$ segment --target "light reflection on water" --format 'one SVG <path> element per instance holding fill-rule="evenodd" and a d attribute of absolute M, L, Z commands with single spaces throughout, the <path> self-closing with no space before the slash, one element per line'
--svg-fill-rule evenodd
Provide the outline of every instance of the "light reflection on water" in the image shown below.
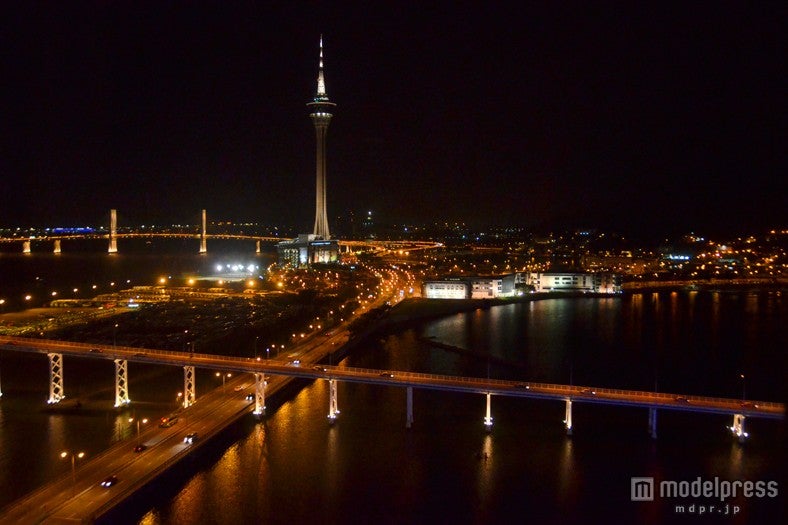
<path fill-rule="evenodd" d="M 641 475 L 680 479 L 720 476 L 758 478 L 775 474 L 782 424 L 763 421 L 754 426 L 760 440 L 743 447 L 731 441 L 724 428 L 728 417 L 658 414 L 659 440 L 653 443 L 646 434 L 646 414 L 641 410 L 605 408 L 574 404 L 575 437 L 567 438 L 560 423 L 563 405 L 493 398 L 493 434 L 483 431 L 484 397 L 414 391 L 414 429 L 404 430 L 405 395 L 400 389 L 339 384 L 341 417 L 330 427 L 325 420 L 329 393 L 324 382 L 317 382 L 270 415 L 263 427 L 275 446 L 266 441 L 266 485 L 244 510 L 216 522 L 231 523 L 254 520 L 270 523 L 341 521 L 388 523 L 520 523 L 510 517 L 528 515 L 545 523 L 618 522 L 670 523 L 675 516 L 669 505 L 634 506 L 629 500 L 629 477 Z M 349 357 L 346 364 L 387 369 L 460 370 L 485 375 L 486 360 L 439 350 L 415 340 L 418 334 L 458 346 L 474 344 L 490 354 L 525 360 L 527 376 L 562 380 L 568 346 L 586 340 L 584 347 L 571 349 L 581 369 L 589 359 L 624 359 L 623 369 L 647 361 L 647 373 L 654 354 L 667 363 L 677 354 L 693 354 L 690 362 L 703 362 L 711 348 L 730 372 L 737 363 L 729 355 L 738 348 L 702 339 L 712 324 L 723 322 L 726 307 L 736 309 L 735 302 L 722 302 L 714 315 L 710 293 L 700 304 L 698 293 L 651 295 L 646 303 L 639 294 L 628 298 L 570 304 L 565 301 L 544 301 L 461 314 L 388 336 Z M 747 344 L 765 345 L 770 359 L 775 359 L 774 330 L 747 316 L 761 330 L 754 341 L 748 328 Z M 623 368 L 606 366 L 587 369 L 586 376 L 615 385 Z M 664 372 L 665 381 L 688 388 L 694 376 Z M 747 522 L 755 523 L 773 508 L 750 504 Z M 258 429 L 239 445 L 253 448 L 263 457 Z M 187 523 L 173 512 L 159 524 Z M 766 398 L 778 381 L 763 377 Z M 737 341 L 736 333 L 728 333 L 728 341 Z"/>

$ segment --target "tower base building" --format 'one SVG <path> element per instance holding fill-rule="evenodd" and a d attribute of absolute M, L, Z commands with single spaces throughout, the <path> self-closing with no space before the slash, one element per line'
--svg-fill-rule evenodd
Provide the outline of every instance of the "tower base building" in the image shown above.
<path fill-rule="evenodd" d="M 313 234 L 301 234 L 295 239 L 283 241 L 277 244 L 278 262 L 279 266 L 289 266 L 297 268 L 307 267 L 313 264 L 333 264 L 339 262 L 339 245 L 338 240 L 325 240 Z"/>

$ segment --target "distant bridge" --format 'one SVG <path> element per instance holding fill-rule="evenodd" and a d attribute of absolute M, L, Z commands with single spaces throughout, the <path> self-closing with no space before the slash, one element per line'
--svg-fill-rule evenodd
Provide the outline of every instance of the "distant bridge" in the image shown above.
<path fill-rule="evenodd" d="M 22 253 L 31 253 L 31 246 L 33 242 L 53 242 L 53 253 L 62 253 L 62 241 L 69 240 L 104 239 L 108 241 L 108 253 L 118 253 L 117 240 L 122 239 L 149 238 L 176 239 L 193 239 L 199 241 L 199 253 L 207 253 L 207 239 L 243 240 L 256 242 L 256 252 L 261 253 L 261 243 L 276 243 L 287 239 L 286 237 L 237 234 L 208 234 L 207 229 L 206 210 L 202 210 L 201 233 L 175 232 L 150 232 L 118 233 L 117 228 L 117 212 L 113 209 L 110 213 L 110 229 L 108 233 L 93 232 L 77 233 L 65 233 L 61 234 L 51 233 L 35 236 L 0 237 L 0 242 L 5 244 L 14 243 L 22 244 Z M 339 244 L 347 251 L 354 249 L 379 251 L 399 251 L 404 250 L 411 251 L 422 250 L 440 247 L 441 243 L 430 241 L 374 241 L 340 240 Z"/>

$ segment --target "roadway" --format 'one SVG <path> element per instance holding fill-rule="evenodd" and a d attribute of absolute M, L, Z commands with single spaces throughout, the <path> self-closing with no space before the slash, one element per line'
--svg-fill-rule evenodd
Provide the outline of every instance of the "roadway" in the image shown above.
<path fill-rule="evenodd" d="M 137 438 L 120 441 L 96 457 L 78 460 L 75 483 L 70 473 L 44 486 L 8 507 L 0 517 L 0 523 L 80 523 L 93 521 L 132 494 L 230 423 L 246 415 L 253 403 L 245 399 L 247 388 L 236 391 L 236 387 L 254 384 L 249 375 L 229 381 L 224 388 L 219 387 L 204 395 L 192 407 L 180 411 L 177 423 L 167 428 L 158 427 L 155 421 Z M 269 392 L 277 391 L 285 382 L 285 378 L 276 378 L 269 385 Z M 105 488 L 99 484 L 110 475 L 117 476 L 117 484 Z M 195 431 L 199 438 L 192 444 L 184 443 L 184 436 Z M 133 451 L 137 443 L 145 444 L 148 448 L 141 452 Z"/>

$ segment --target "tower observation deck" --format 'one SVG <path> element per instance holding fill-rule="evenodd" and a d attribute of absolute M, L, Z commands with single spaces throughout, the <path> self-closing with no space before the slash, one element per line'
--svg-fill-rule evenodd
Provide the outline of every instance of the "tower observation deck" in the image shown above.
<path fill-rule="evenodd" d="M 337 104 L 330 102 L 326 92 L 323 65 L 323 45 L 321 34 L 320 43 L 319 68 L 317 82 L 317 89 L 313 100 L 307 104 L 311 111 L 310 115 L 316 131 L 316 210 L 314 228 L 314 235 L 325 240 L 330 239 L 330 232 L 327 217 L 326 194 L 326 140 L 327 130 L 332 117 L 332 111 Z"/>

